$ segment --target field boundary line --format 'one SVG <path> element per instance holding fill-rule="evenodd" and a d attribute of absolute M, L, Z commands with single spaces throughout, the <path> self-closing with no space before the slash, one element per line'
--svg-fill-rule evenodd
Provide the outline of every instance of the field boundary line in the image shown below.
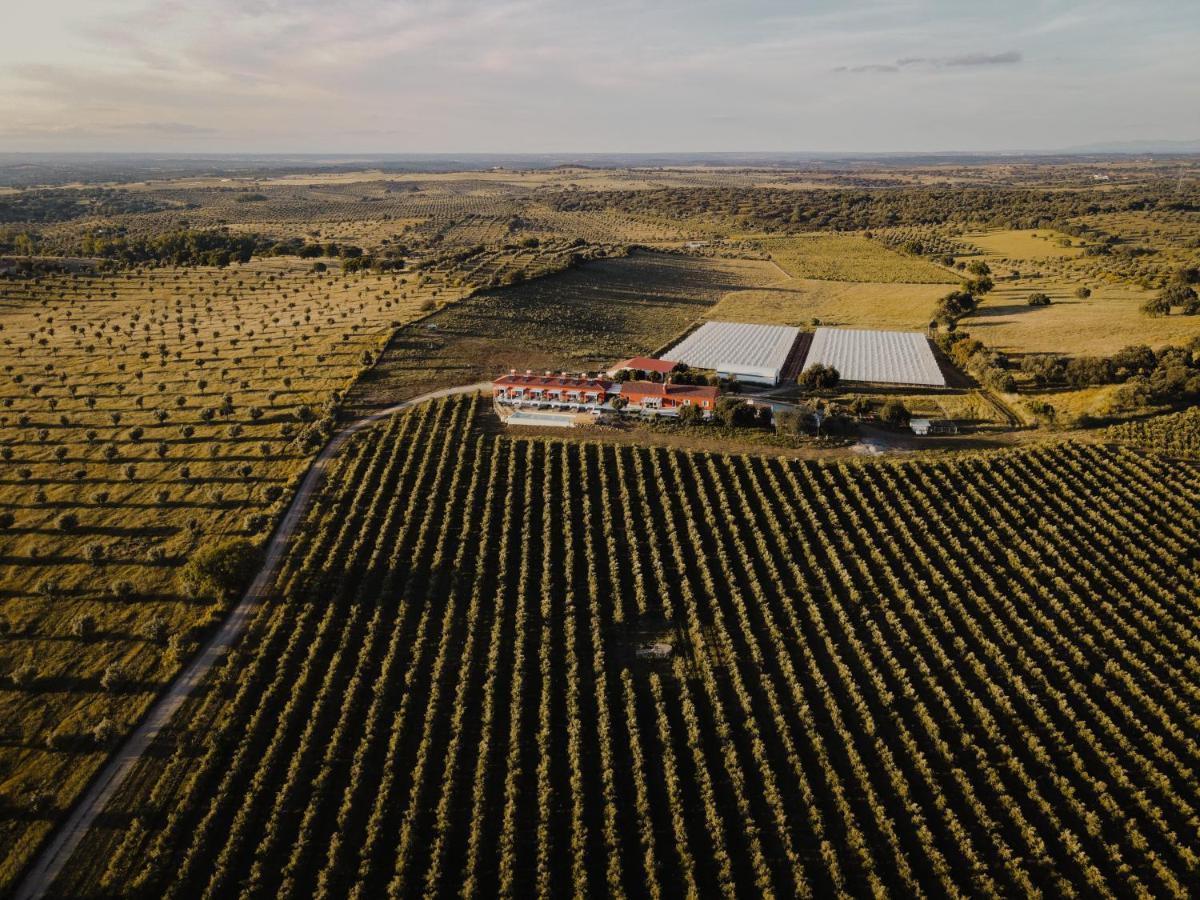
<path fill-rule="evenodd" d="M 491 382 L 478 382 L 429 392 L 352 421 L 338 431 L 314 458 L 266 546 L 259 571 L 239 601 L 231 609 L 217 630 L 153 703 L 140 722 L 98 772 L 66 818 L 56 828 L 25 871 L 13 895 L 14 900 L 37 900 L 46 895 L 95 821 L 164 728 L 226 652 L 239 641 L 275 580 L 289 543 L 333 459 L 352 436 L 386 418 L 430 400 L 489 389 Z"/>

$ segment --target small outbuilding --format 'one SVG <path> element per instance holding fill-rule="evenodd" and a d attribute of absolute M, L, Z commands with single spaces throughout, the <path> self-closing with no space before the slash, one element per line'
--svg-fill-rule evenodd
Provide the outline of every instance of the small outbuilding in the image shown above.
<path fill-rule="evenodd" d="M 911 418 L 909 425 L 914 434 L 922 436 L 935 435 L 958 434 L 957 424 L 951 420 L 922 418 Z"/>

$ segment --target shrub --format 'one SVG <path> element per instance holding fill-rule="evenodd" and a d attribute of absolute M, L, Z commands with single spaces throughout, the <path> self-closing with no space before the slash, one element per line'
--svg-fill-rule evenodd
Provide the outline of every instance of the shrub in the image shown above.
<path fill-rule="evenodd" d="M 38 594 L 47 598 L 54 598 L 62 595 L 64 591 L 62 584 L 57 578 L 51 577 L 46 577 L 39 582 L 36 589 Z"/>
<path fill-rule="evenodd" d="M 973 296 L 978 297 L 991 291 L 994 287 L 994 283 L 990 276 L 984 275 L 968 281 L 965 286 L 967 292 Z"/>
<path fill-rule="evenodd" d="M 94 743 L 99 747 L 105 747 L 109 746 L 113 743 L 119 734 L 119 730 L 116 724 L 108 718 L 101 719 L 92 729 L 91 734 Z"/>
<path fill-rule="evenodd" d="M 136 590 L 135 586 L 131 581 L 125 580 L 120 580 L 110 584 L 108 588 L 108 593 L 111 598 L 117 601 L 123 602 L 133 600 L 136 596 Z"/>
<path fill-rule="evenodd" d="M 257 514 L 251 514 L 246 516 L 244 522 L 245 531 L 250 534 L 258 534 L 265 530 L 269 522 L 269 517 L 263 514 L 259 513 Z"/>
<path fill-rule="evenodd" d="M 1086 299 L 1090 297 L 1092 293 L 1091 289 L 1085 286 L 1081 286 L 1074 292 L 1076 297 L 1080 299 Z"/>
<path fill-rule="evenodd" d="M 798 382 L 802 386 L 814 389 L 827 389 L 835 387 L 840 382 L 840 374 L 835 367 L 821 364 L 815 364 L 806 368 L 799 377 Z"/>
<path fill-rule="evenodd" d="M 52 792 L 41 786 L 28 786 L 20 804 L 28 811 L 37 815 L 43 815 L 47 813 L 53 808 L 54 796 Z"/>
<path fill-rule="evenodd" d="M 169 623 L 161 617 L 154 617 L 146 623 L 141 630 L 143 635 L 146 639 L 156 643 L 161 643 L 167 638 Z"/>
<path fill-rule="evenodd" d="M 787 409 L 775 415 L 774 422 L 777 432 L 800 437 L 806 433 L 805 414 L 798 410 Z"/>
<path fill-rule="evenodd" d="M 117 663 L 113 663 L 106 668 L 100 679 L 100 684 L 103 689 L 109 692 L 115 692 L 121 689 L 126 683 L 126 674 L 124 668 Z"/>
<path fill-rule="evenodd" d="M 718 399 L 714 417 L 721 425 L 740 427 L 753 427 L 757 422 L 756 409 L 737 397 L 727 395 Z"/>
<path fill-rule="evenodd" d="M 89 640 L 95 635 L 97 627 L 96 618 L 91 615 L 86 614 L 78 616 L 72 623 L 71 630 L 73 635 L 85 640 Z"/>
<path fill-rule="evenodd" d="M 887 424 L 897 427 L 903 427 L 908 425 L 911 417 L 909 411 L 901 401 L 892 399 L 886 402 L 882 407 L 879 414 L 881 421 Z"/>
<path fill-rule="evenodd" d="M 1051 304 L 1051 298 L 1046 293 L 1040 292 L 1035 292 L 1030 295 L 1027 301 L 1029 306 L 1036 307 L 1047 306 Z"/>
<path fill-rule="evenodd" d="M 31 660 L 14 669 L 9 675 L 9 680 L 13 687 L 19 689 L 26 689 L 33 686 L 37 679 L 39 674 L 37 667 Z"/>
<path fill-rule="evenodd" d="M 1180 280 L 1171 280 L 1158 296 L 1159 303 L 1168 307 L 1181 307 L 1184 313 L 1188 315 L 1194 315 L 1200 308 L 1200 301 L 1196 292 L 1187 282 Z"/>
<path fill-rule="evenodd" d="M 1160 317 L 1170 315 L 1171 304 L 1169 299 L 1160 294 L 1147 300 L 1141 307 L 1141 311 L 1146 315 L 1153 317 Z"/>

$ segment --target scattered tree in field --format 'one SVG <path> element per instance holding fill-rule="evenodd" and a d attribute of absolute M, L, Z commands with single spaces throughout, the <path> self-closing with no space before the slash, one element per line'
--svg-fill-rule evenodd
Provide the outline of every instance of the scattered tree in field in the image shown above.
<path fill-rule="evenodd" d="M 137 597 L 135 584 L 128 580 L 118 580 L 109 585 L 107 593 L 114 601 L 121 602 L 129 602 Z"/>
<path fill-rule="evenodd" d="M 178 578 L 179 586 L 185 595 L 194 598 L 205 598 L 223 602 L 232 599 L 238 591 L 245 587 L 257 569 L 259 558 L 257 548 L 248 541 L 235 539 L 203 548 L 195 553 L 179 571 Z"/>
<path fill-rule="evenodd" d="M 103 689 L 111 693 L 121 690 L 127 682 L 127 678 L 126 671 L 123 666 L 118 663 L 112 663 L 105 670 L 101 676 L 100 680 L 100 684 Z"/>
<path fill-rule="evenodd" d="M 27 689 L 33 686 L 39 676 L 39 670 L 30 657 L 30 659 L 13 669 L 9 676 L 9 680 L 13 687 L 19 689 Z"/>
<path fill-rule="evenodd" d="M 119 735 L 119 730 L 117 726 L 111 719 L 103 718 L 92 728 L 91 733 L 92 738 L 96 746 L 103 748 L 112 745 Z"/>
<path fill-rule="evenodd" d="M 97 623 L 95 617 L 89 614 L 84 614 L 79 616 L 72 622 L 71 629 L 73 635 L 84 640 L 90 640 L 95 636 L 97 628 Z"/>
<path fill-rule="evenodd" d="M 973 279 L 968 280 L 965 285 L 965 290 L 973 296 L 978 297 L 990 292 L 994 288 L 994 283 L 991 277 L 987 275 L 983 275 Z"/>
<path fill-rule="evenodd" d="M 154 617 L 145 623 L 142 629 L 142 635 L 149 641 L 156 643 L 163 643 L 168 634 L 169 623 L 163 617 Z"/>
<path fill-rule="evenodd" d="M 1142 305 L 1141 309 L 1143 313 L 1151 317 L 1159 317 L 1168 316 L 1171 311 L 1171 301 L 1163 292 L 1149 299 Z"/>
<path fill-rule="evenodd" d="M 1028 297 L 1027 304 L 1032 307 L 1039 307 L 1048 306 L 1052 303 L 1049 295 L 1043 292 L 1034 292 Z"/>

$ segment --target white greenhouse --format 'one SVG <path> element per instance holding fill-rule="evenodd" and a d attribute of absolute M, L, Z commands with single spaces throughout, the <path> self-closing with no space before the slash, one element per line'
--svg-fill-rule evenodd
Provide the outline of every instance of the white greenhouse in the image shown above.
<path fill-rule="evenodd" d="M 928 386 L 945 386 L 945 380 L 926 335 L 922 333 L 830 328 L 817 328 L 803 368 L 817 364 L 833 366 L 845 381 Z"/>
<path fill-rule="evenodd" d="M 664 354 L 668 358 L 695 368 L 714 370 L 720 376 L 757 384 L 777 385 L 801 331 L 795 327 L 711 321 L 706 323 Z"/>

